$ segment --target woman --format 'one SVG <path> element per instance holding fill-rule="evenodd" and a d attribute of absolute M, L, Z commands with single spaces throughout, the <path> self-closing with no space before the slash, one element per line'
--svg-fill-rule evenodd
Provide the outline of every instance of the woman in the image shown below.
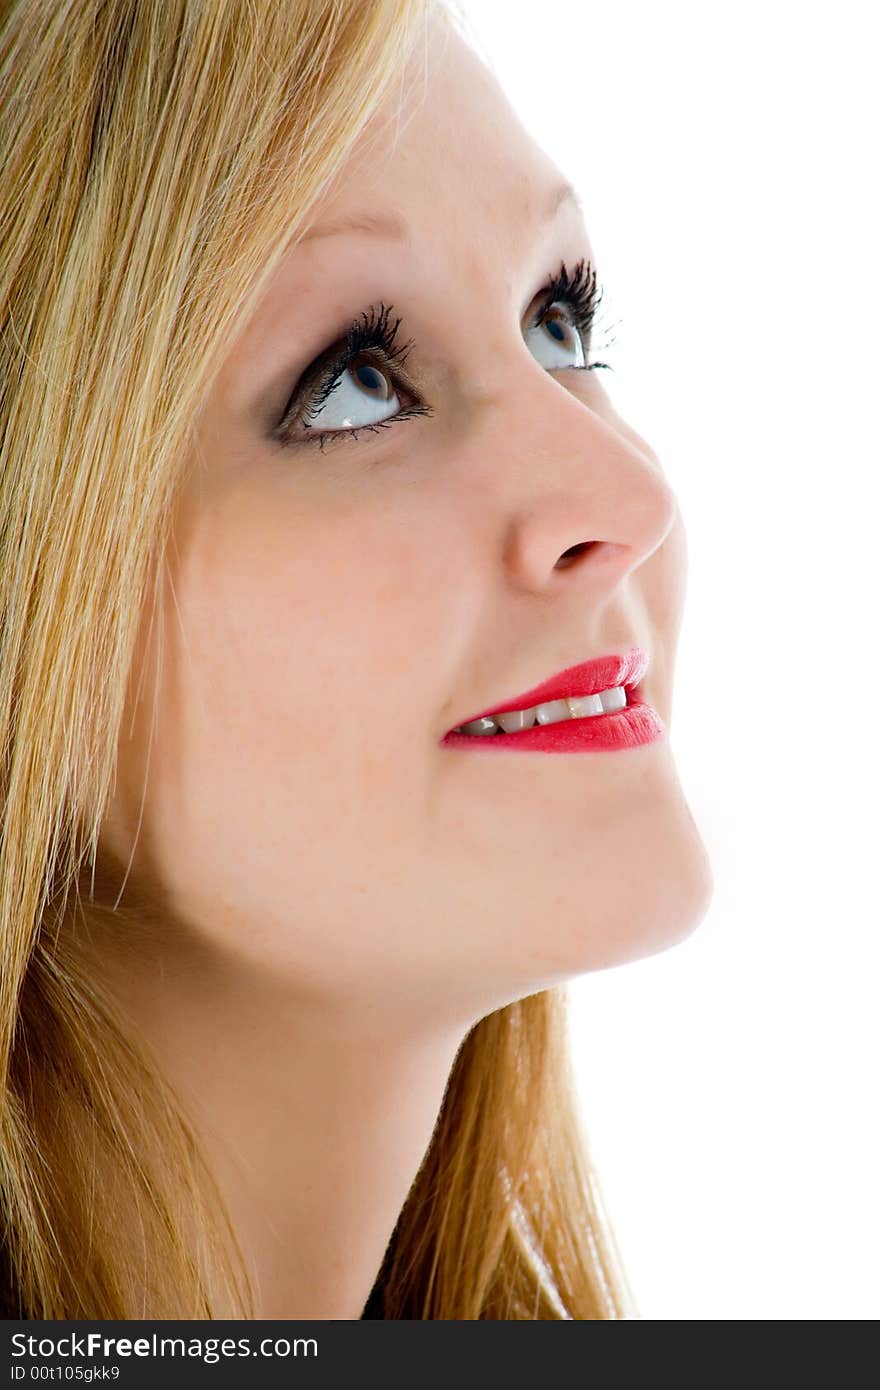
<path fill-rule="evenodd" d="M 681 517 L 656 455 L 614 411 L 591 353 L 598 280 L 581 208 L 442 4 L 137 0 L 67 4 L 20 0 L 7 10 L 0 57 L 3 353 L 0 494 L 2 833 L 2 1104 L 4 1267 L 11 1314 L 45 1319 L 158 1317 L 600 1319 L 634 1315 L 581 1132 L 566 1051 L 564 981 L 675 943 L 704 916 L 711 872 L 676 773 L 667 733 L 687 559 Z"/>

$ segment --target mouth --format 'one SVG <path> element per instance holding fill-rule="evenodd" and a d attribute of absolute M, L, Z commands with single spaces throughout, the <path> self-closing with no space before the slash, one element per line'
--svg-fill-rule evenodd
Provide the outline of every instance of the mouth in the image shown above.
<path fill-rule="evenodd" d="M 536 726 L 597 719 L 614 715 L 628 707 L 643 705 L 642 682 L 649 664 L 648 654 L 641 648 L 634 647 L 623 654 L 611 654 L 567 668 L 528 690 L 463 720 L 447 732 L 446 739 L 501 737 L 514 736 Z"/>

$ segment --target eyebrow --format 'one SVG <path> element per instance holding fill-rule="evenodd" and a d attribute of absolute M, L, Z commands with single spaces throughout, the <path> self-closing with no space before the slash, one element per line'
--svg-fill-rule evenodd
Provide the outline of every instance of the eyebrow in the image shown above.
<path fill-rule="evenodd" d="M 299 238 L 299 243 L 345 233 L 357 232 L 409 242 L 409 229 L 404 220 L 393 214 L 369 214 L 365 213 L 338 218 L 308 231 Z M 582 211 L 582 204 L 572 183 L 564 182 L 553 188 L 548 196 L 538 219 L 538 225 L 543 225 L 552 220 L 565 203 L 570 203 Z"/>

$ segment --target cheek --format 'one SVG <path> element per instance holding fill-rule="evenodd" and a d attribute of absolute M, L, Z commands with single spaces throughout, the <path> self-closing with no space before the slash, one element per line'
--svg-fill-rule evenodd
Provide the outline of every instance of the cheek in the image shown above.
<path fill-rule="evenodd" d="M 332 521 L 239 503 L 233 512 L 216 510 L 190 531 L 169 581 L 164 627 L 162 678 L 141 837 L 151 858 L 150 872 L 164 885 L 179 915 L 280 958 L 289 949 L 298 969 L 333 959 L 333 978 L 339 983 L 338 952 L 377 951 L 370 927 L 360 927 L 354 940 L 351 920 L 382 919 L 381 895 L 411 874 L 413 903 L 424 846 L 425 801 L 439 699 L 436 661 L 426 660 L 427 633 L 437 638 L 445 595 L 433 568 L 444 547 L 391 508 L 334 513 Z M 138 775 L 129 778 L 133 821 L 136 825 L 151 697 L 143 691 Z"/>
<path fill-rule="evenodd" d="M 181 615 L 192 657 L 193 700 L 211 695 L 221 704 L 224 721 L 240 738 L 299 754 L 354 746 L 387 718 L 415 717 L 411 705 L 394 698 L 401 687 L 410 690 L 424 668 L 418 647 L 432 590 L 420 547 L 392 517 L 339 507 L 329 516 L 280 507 L 273 517 L 263 505 L 218 518 L 192 545 L 179 582 L 182 592 Z"/>

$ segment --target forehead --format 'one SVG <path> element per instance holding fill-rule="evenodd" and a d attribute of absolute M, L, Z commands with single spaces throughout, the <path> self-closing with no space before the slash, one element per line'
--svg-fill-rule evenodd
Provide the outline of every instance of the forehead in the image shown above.
<path fill-rule="evenodd" d="M 560 183 L 559 171 L 523 126 L 498 81 L 462 36 L 441 16 L 434 15 L 422 29 L 411 58 L 399 81 L 354 145 L 327 193 L 313 210 L 303 242 L 329 228 L 367 216 L 397 218 L 409 228 L 411 242 L 429 243 L 432 238 L 448 239 L 453 232 L 467 240 L 469 227 L 485 232 L 497 228 L 507 238 L 533 227 L 552 187 Z M 516 248 L 507 242 L 509 254 Z"/>

